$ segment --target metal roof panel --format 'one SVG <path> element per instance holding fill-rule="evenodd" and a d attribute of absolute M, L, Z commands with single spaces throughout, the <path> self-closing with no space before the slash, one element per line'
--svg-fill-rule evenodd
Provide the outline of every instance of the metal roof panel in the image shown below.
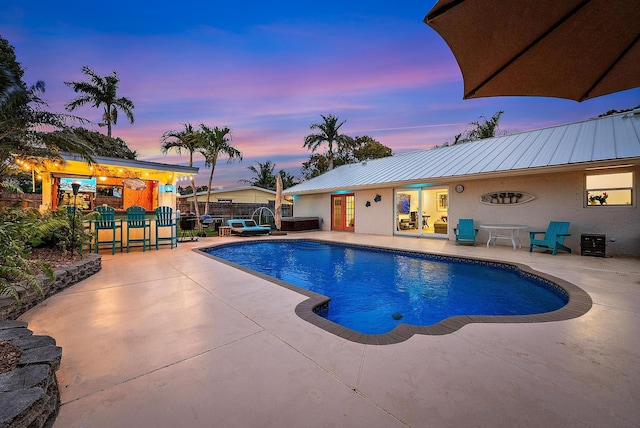
<path fill-rule="evenodd" d="M 284 194 L 309 193 L 318 193 L 335 190 L 413 182 L 428 182 L 456 176 L 469 176 L 575 164 L 620 159 L 640 158 L 640 110 L 575 123 L 444 147 L 397 155 L 339 167 L 320 176 L 304 182 L 285 190 Z"/>

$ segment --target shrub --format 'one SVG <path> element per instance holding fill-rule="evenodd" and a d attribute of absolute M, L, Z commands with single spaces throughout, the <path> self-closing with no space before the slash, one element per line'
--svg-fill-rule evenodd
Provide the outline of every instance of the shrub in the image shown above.
<path fill-rule="evenodd" d="M 80 255 L 82 247 L 90 241 L 91 235 L 85 228 L 83 222 L 87 220 L 79 210 L 74 214 L 69 213 L 65 207 L 62 207 L 55 212 L 49 211 L 41 216 L 39 228 L 39 234 L 32 242 L 32 247 L 36 248 L 40 247 L 56 249 L 65 254 L 72 250 Z M 87 217 L 92 216 L 90 213 Z M 75 221 L 75 228 L 73 223 Z"/>
<path fill-rule="evenodd" d="M 89 242 L 92 234 L 84 228 L 84 221 L 97 217 L 92 213 L 85 216 L 78 210 L 74 215 L 70 213 L 63 207 L 55 212 L 51 211 L 41 214 L 34 208 L 21 209 L 17 208 L 0 208 L 0 240 L 3 244 L 0 248 L 0 296 L 9 295 L 18 300 L 18 287 L 34 289 L 41 292 L 39 283 L 36 279 L 37 272 L 43 272 L 49 279 L 54 280 L 54 276 L 51 264 L 31 259 L 31 249 L 36 248 L 50 248 L 65 254 L 71 251 L 81 254 L 83 246 Z"/>
<path fill-rule="evenodd" d="M 40 284 L 36 279 L 35 269 L 36 265 L 53 281 L 54 277 L 50 264 L 38 263 L 30 260 L 31 244 L 37 241 L 41 232 L 40 225 L 40 216 L 36 210 L 8 208 L 9 209 L 0 209 L 0 240 L 3 244 L 0 248 L 0 295 L 8 295 L 18 300 L 18 287 L 30 288 L 41 292 Z"/>

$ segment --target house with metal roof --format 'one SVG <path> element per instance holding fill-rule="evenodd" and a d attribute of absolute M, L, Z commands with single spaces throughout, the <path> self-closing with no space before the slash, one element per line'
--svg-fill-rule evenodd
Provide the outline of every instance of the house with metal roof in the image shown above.
<path fill-rule="evenodd" d="M 294 197 L 294 208 L 297 216 L 323 218 L 322 229 L 348 231 L 359 233 L 454 239 L 453 229 L 460 218 L 472 218 L 476 227 L 480 229 L 479 242 L 488 242 L 488 231 L 479 225 L 511 224 L 522 226 L 525 231 L 517 236 L 523 247 L 529 248 L 528 231 L 544 231 L 552 220 L 570 222 L 569 236 L 564 242 L 574 252 L 581 252 L 584 236 L 596 235 L 606 240 L 606 255 L 640 256 L 640 219 L 637 200 L 638 178 L 640 167 L 640 110 L 543 129 L 410 153 L 343 166 L 287 189 L 284 194 Z M 493 240 L 492 243 L 512 245 L 509 241 Z"/>

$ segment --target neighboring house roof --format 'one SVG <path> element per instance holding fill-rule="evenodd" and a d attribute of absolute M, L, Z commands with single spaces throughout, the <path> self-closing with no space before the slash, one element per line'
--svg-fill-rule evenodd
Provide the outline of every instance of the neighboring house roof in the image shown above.
<path fill-rule="evenodd" d="M 256 191 L 262 193 L 260 199 L 267 198 L 275 200 L 277 195 L 276 191 L 271 190 L 255 186 L 243 186 L 245 187 L 227 188 L 223 188 L 212 190 L 211 195 L 213 202 L 219 195 L 226 199 L 235 194 L 234 201 L 236 196 L 241 202 L 242 200 L 239 194 L 250 191 Z M 193 193 L 189 194 L 183 195 L 178 195 L 178 198 L 184 200 L 193 200 Z M 207 196 L 207 191 L 197 192 L 197 196 Z M 283 196 L 282 203 L 285 204 L 290 204 L 292 203 Z"/>
<path fill-rule="evenodd" d="M 167 164 L 147 161 L 135 160 L 98 156 L 92 156 L 95 163 L 109 165 L 133 168 L 150 169 L 161 171 L 168 171 L 194 175 L 198 173 L 199 168 L 195 167 L 191 167 L 172 164 Z M 72 154 L 62 154 L 63 159 L 70 161 L 84 161 L 84 159 L 78 155 Z"/>
<path fill-rule="evenodd" d="M 488 175 L 526 173 L 553 168 L 562 168 L 606 161 L 640 160 L 640 110 L 565 125 L 480 140 L 473 142 L 410 153 L 353 164 L 341 166 L 322 175 L 289 188 L 283 192 L 287 195 L 324 192 L 347 189 L 382 187 L 386 185 L 449 181 L 455 177 L 478 178 Z"/>
<path fill-rule="evenodd" d="M 270 194 L 272 194 L 275 198 L 276 191 L 271 190 L 255 186 L 241 186 L 243 187 L 227 188 L 223 188 L 215 189 L 211 191 L 211 195 L 215 195 L 221 193 L 227 193 L 243 191 L 251 190 L 255 190 Z M 184 198 L 193 197 L 193 193 L 190 194 L 180 195 L 179 198 Z M 208 191 L 200 191 L 195 195 L 206 195 Z"/>

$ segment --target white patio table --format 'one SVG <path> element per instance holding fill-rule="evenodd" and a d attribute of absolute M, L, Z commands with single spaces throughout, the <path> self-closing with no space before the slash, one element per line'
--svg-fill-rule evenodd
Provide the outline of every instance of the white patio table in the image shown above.
<path fill-rule="evenodd" d="M 528 229 L 528 226 L 524 225 L 506 224 L 487 224 L 478 226 L 482 229 L 487 229 L 489 233 L 489 237 L 487 243 L 487 247 L 488 249 L 492 239 L 495 246 L 496 239 L 510 239 L 512 243 L 514 251 L 516 248 L 516 240 L 521 249 L 521 243 L 519 235 L 520 230 Z"/>

